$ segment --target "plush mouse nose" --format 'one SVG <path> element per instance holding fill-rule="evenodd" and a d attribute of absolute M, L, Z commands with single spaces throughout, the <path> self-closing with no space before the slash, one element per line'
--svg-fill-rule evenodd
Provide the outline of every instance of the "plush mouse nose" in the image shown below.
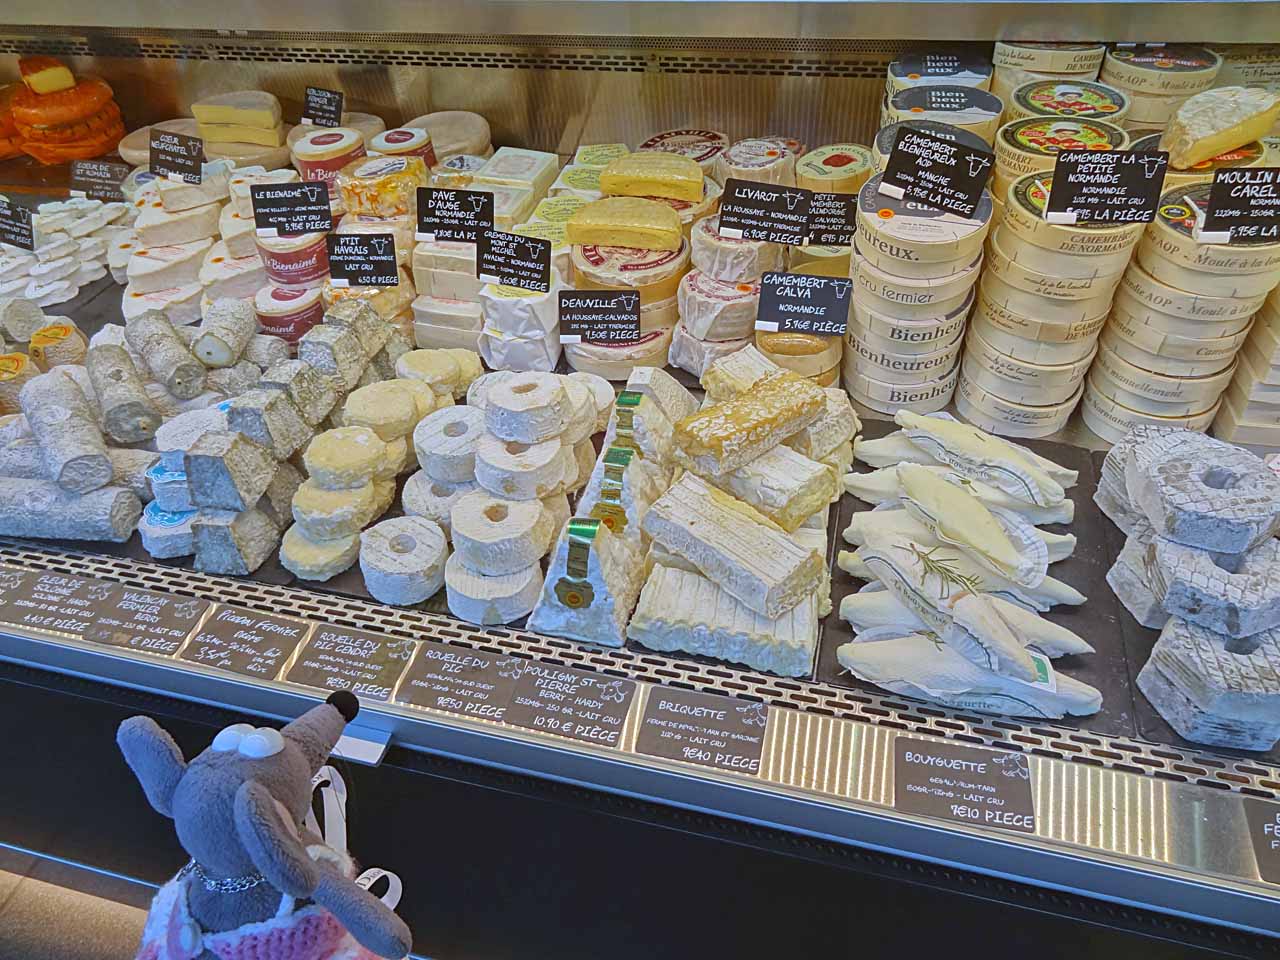
<path fill-rule="evenodd" d="M 285 739 L 294 743 L 300 748 L 307 760 L 313 774 L 325 763 L 343 733 L 345 726 L 359 712 L 359 702 L 354 695 L 346 691 L 339 691 L 331 695 L 325 703 L 314 707 L 287 725 L 282 731 Z"/>

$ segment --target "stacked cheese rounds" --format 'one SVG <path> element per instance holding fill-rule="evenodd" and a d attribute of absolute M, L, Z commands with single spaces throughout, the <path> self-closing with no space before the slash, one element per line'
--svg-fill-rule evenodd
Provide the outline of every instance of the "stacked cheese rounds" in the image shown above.
<path fill-rule="evenodd" d="M 637 152 L 665 152 L 687 157 L 697 162 L 706 175 L 713 176 L 717 158 L 730 144 L 730 138 L 722 132 L 703 129 L 675 129 L 660 132 L 649 137 L 638 145 Z"/>
<path fill-rule="evenodd" d="M 969 130 L 948 123 L 926 119 L 908 119 L 890 124 L 881 128 L 874 139 L 872 149 L 872 158 L 876 171 L 883 171 L 894 146 L 902 129 L 906 128 L 927 133 L 932 136 L 957 143 L 975 150 L 990 150 L 990 144 Z"/>
<path fill-rule="evenodd" d="M 880 117 L 881 127 L 908 119 L 925 119 L 946 123 L 968 130 L 990 145 L 998 127 L 1004 107 L 1001 98 L 986 90 L 970 86 L 947 84 L 932 84 L 907 88 L 886 97 Z"/>
<path fill-rule="evenodd" d="M 21 57 L 19 67 L 23 82 L 6 89 L 0 96 L 0 158 L 16 156 L 20 150 L 44 165 L 98 157 L 111 152 L 124 135 L 123 121 L 111 87 L 102 79 L 95 77 L 75 77 L 65 65 L 51 56 Z"/>
<path fill-rule="evenodd" d="M 1280 287 L 1268 296 L 1263 306 L 1254 317 L 1252 329 L 1238 355 L 1237 370 L 1224 396 L 1212 426 L 1213 434 L 1221 439 L 1257 448 L 1280 448 Z"/>
<path fill-rule="evenodd" d="M 784 270 L 786 249 L 781 245 L 760 241 L 742 240 L 719 235 L 719 217 L 708 217 L 694 224 L 690 244 L 691 269 L 680 281 L 677 297 L 679 321 L 673 332 L 669 353 L 669 363 L 699 377 L 718 359 L 752 343 L 760 293 L 760 281 L 764 273 Z"/>
<path fill-rule="evenodd" d="M 957 53 L 948 51 L 924 52 L 917 51 L 905 54 L 888 65 L 885 91 L 887 98 L 907 88 L 932 85 L 968 86 L 989 91 L 992 77 L 992 65 L 987 59 L 968 53 Z"/>
<path fill-rule="evenodd" d="M 1007 102 L 1016 88 L 1032 80 L 1064 82 L 1096 80 L 1106 51 L 1104 45 L 1099 43 L 1025 43 L 1001 41 L 995 44 L 993 55 L 993 77 L 990 90 Z"/>
<path fill-rule="evenodd" d="M 796 186 L 796 158 L 804 149 L 783 137 L 762 137 L 739 140 L 730 145 L 717 155 L 715 162 L 714 177 L 722 186 L 729 178 L 787 186 Z"/>
<path fill-rule="evenodd" d="M 1208 204 L 1210 184 L 1196 184 L 1164 193 L 1154 221 L 1147 226 L 1124 278 L 1090 374 L 1082 410 L 1088 426 L 1111 443 L 1136 423 L 1151 423 L 1204 431 L 1213 420 L 1223 394 L 1236 372 L 1236 357 L 1248 334 L 1251 318 L 1280 279 L 1280 241 L 1204 244 L 1195 238 L 1195 226 Z"/>
<path fill-rule="evenodd" d="M 1055 166 L 1057 154 L 1064 150 L 1122 150 L 1128 147 L 1129 139 L 1124 130 L 1114 124 L 1088 117 L 1037 116 L 1012 121 L 1001 126 L 995 140 L 996 165 L 990 188 L 997 201 L 997 212 L 1001 215 L 1011 186 L 1016 179 L 1026 174 L 1042 171 L 1051 172 Z"/>
<path fill-rule="evenodd" d="M 1223 62 L 1222 57 L 1207 48 L 1180 44 L 1152 45 L 1116 46 L 1107 52 L 1099 76 L 1103 83 L 1121 90 L 1130 98 L 1130 107 L 1123 124 L 1129 129 L 1164 129 L 1179 106 L 1189 97 L 1212 87 Z"/>
<path fill-rule="evenodd" d="M 957 409 L 964 418 L 990 432 L 1019 437 L 1045 436 L 1062 428 L 1077 404 L 1114 294 L 1142 230 L 1142 224 L 1051 224 L 1043 217 L 1052 183 L 1052 173 L 1030 173 L 1017 179 L 1009 191 L 1004 222 L 988 238 L 986 267 L 969 331 L 956 397 Z"/>
<path fill-rule="evenodd" d="M 1035 117 L 1058 117 L 1099 119 L 1118 125 L 1127 114 L 1130 104 L 1130 97 L 1121 90 L 1093 81 L 1055 79 L 1051 80 L 1031 80 L 1015 88 L 1006 100 L 1002 123 Z"/>
<path fill-rule="evenodd" d="M 902 408 L 923 414 L 944 408 L 954 393 L 966 319 L 973 301 L 973 288 L 982 266 L 982 244 L 991 225 L 992 205 L 985 193 L 973 220 L 879 194 L 880 175 L 869 180 L 859 195 L 857 252 L 851 272 L 854 282 L 854 304 L 845 346 L 842 381 L 854 399 L 872 409 L 891 414 Z"/>
<path fill-rule="evenodd" d="M 486 159 L 493 154 L 490 126 L 482 115 L 466 111 L 441 111 L 416 117 L 405 124 L 406 128 L 424 129 L 429 133 L 437 160 L 442 163 L 455 156 L 463 155 Z M 344 114 L 344 126 L 349 125 Z"/>

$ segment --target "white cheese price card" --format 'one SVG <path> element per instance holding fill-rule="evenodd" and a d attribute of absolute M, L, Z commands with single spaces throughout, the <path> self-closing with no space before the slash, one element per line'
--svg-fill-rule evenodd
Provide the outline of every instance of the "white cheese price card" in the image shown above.
<path fill-rule="evenodd" d="M 480 234 L 477 244 L 477 276 L 481 281 L 545 293 L 551 290 L 551 241 L 543 238 L 529 237 L 488 229 Z"/>
<path fill-rule="evenodd" d="M 389 234 L 331 234 L 326 237 L 331 282 L 335 287 L 356 286 L 399 286 L 399 276 L 393 235 Z"/>
<path fill-rule="evenodd" d="M 1280 242 L 1280 167 L 1226 169 L 1215 172 L 1200 238 L 1203 242 L 1226 242 L 1271 243 Z"/>
<path fill-rule="evenodd" d="M 494 230 L 494 206 L 495 196 L 492 192 L 426 187 L 418 187 L 417 192 L 417 209 L 416 240 L 429 242 L 444 241 L 477 243 L 482 233 Z"/>
<path fill-rule="evenodd" d="M 324 127 L 340 127 L 344 104 L 344 93 L 311 86 L 306 86 L 301 121 L 305 125 L 312 125 Z"/>
<path fill-rule="evenodd" d="M 1136 153 L 1116 150 L 1062 150 L 1057 155 L 1051 182 L 1045 216 L 1046 222 L 1068 224 L 1087 222 L 1118 224 L 1153 221 L 1158 207 L 1168 163 L 1168 153 L 1164 151 Z"/>
<path fill-rule="evenodd" d="M 559 294 L 560 343 L 584 343 L 614 345 L 633 343 L 641 339 L 639 291 L 577 290 L 562 290 Z"/>
<path fill-rule="evenodd" d="M 160 129 L 154 126 L 150 128 L 149 151 L 149 169 L 156 176 L 179 182 L 197 184 L 202 183 L 204 150 L 202 138 Z"/>
<path fill-rule="evenodd" d="M 270 237 L 320 232 L 326 233 L 334 229 L 328 187 L 322 182 L 308 181 L 302 182 L 250 185 L 251 199 L 256 231 L 259 236 Z"/>
<path fill-rule="evenodd" d="M 812 191 L 798 187 L 777 185 L 729 178 L 725 183 L 719 215 L 719 234 L 726 238 L 798 245 L 808 242 L 810 210 Z"/>
<path fill-rule="evenodd" d="M 878 188 L 880 193 L 907 202 L 912 202 L 948 212 L 967 219 L 975 218 L 987 183 L 994 169 L 994 153 L 977 149 L 961 143 L 944 139 L 923 131 L 904 126 L 900 129 Z"/>
<path fill-rule="evenodd" d="M 755 330 L 769 332 L 793 332 L 824 336 L 843 336 L 847 329 L 852 299 L 852 279 L 802 274 L 768 272 L 763 276 Z"/>

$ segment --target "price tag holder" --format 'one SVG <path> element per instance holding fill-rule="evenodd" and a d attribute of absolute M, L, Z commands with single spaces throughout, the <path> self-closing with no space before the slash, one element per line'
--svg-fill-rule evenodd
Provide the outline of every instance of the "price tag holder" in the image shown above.
<path fill-rule="evenodd" d="M 994 154 L 903 126 L 899 131 L 879 186 L 879 192 L 888 196 L 942 210 L 967 219 L 974 219 L 983 192 L 994 168 Z"/>
<path fill-rule="evenodd" d="M 307 622 L 295 618 L 263 614 L 248 609 L 218 604 L 193 638 L 183 647 L 178 659 L 220 669 L 246 676 L 275 680 L 295 650 L 309 635 L 311 628 Z"/>
<path fill-rule="evenodd" d="M 202 170 L 204 151 L 202 138 L 159 129 L 154 126 L 150 130 L 149 153 L 149 168 L 156 176 L 166 178 L 172 181 L 198 184 L 202 182 Z"/>
<path fill-rule="evenodd" d="M 562 343 L 588 343 L 612 345 L 637 342 L 641 337 L 639 292 L 633 291 L 583 290 L 562 290 L 559 294 L 560 339 Z"/>
<path fill-rule="evenodd" d="M 0 567 L 0 623 L 31 628 L 46 632 L 82 639 L 92 626 L 97 593 L 104 584 L 98 581 L 51 572 L 24 571 Z"/>
<path fill-rule="evenodd" d="M 361 286 L 385 287 L 399 285 L 399 275 L 393 234 L 330 234 L 326 237 L 331 283 L 336 287 Z"/>
<path fill-rule="evenodd" d="M 396 695 L 397 702 L 495 722 L 505 720 L 523 664 L 521 659 L 424 640 L 412 660 Z"/>
<path fill-rule="evenodd" d="M 505 720 L 512 725 L 605 746 L 617 747 L 636 692 L 634 681 L 531 661 L 520 661 L 521 670 Z"/>
<path fill-rule="evenodd" d="M 719 215 L 719 234 L 727 238 L 799 245 L 808 243 L 810 210 L 812 191 L 801 188 L 774 185 L 730 178 L 726 180 Z"/>
<path fill-rule="evenodd" d="M 347 690 L 366 699 L 384 702 L 390 700 L 400 676 L 413 656 L 417 642 L 349 628 L 318 624 L 286 676 L 287 681 L 325 690 Z"/>
<path fill-rule="evenodd" d="M 494 208 L 495 196 L 492 192 L 426 187 L 418 187 L 417 192 L 417 219 L 415 239 L 419 241 L 447 241 L 477 243 L 484 232 L 494 230 Z"/>
<path fill-rule="evenodd" d="M 302 182 L 271 184 L 253 184 L 250 188 L 252 206 L 257 236 L 268 237 L 316 232 L 328 233 L 334 228 L 328 188 L 324 182 L 306 181 Z"/>
<path fill-rule="evenodd" d="M 842 336 L 846 333 L 852 300 L 852 279 L 773 272 L 768 272 L 762 277 L 760 298 L 755 329 L 768 332 L 793 332 L 827 336 Z"/>
<path fill-rule="evenodd" d="M 1156 214 L 1168 164 L 1168 153 L 1164 151 L 1135 153 L 1124 151 L 1063 150 L 1057 155 L 1044 218 L 1049 223 L 1069 224 L 1090 222 L 1119 224 L 1152 221 Z"/>
<path fill-rule="evenodd" d="M 83 197 L 109 202 L 123 202 L 125 198 L 121 188 L 123 180 L 128 176 L 132 169 L 128 164 L 101 160 L 73 160 L 70 166 L 70 182 L 69 191 L 72 196 Z"/>
<path fill-rule="evenodd" d="M 31 251 L 35 250 L 35 238 L 31 211 L 9 200 L 0 200 L 0 243 Z"/>
<path fill-rule="evenodd" d="M 1244 798 L 1245 813 L 1259 871 L 1260 878 L 1268 883 L 1280 885 L 1280 803 L 1268 802 L 1251 798 Z"/>
<path fill-rule="evenodd" d="M 551 241 L 543 238 L 527 237 L 495 230 L 486 230 L 479 235 L 477 243 L 477 277 L 482 281 L 545 293 L 551 290 Z"/>
<path fill-rule="evenodd" d="M 856 232 L 858 198 L 856 194 L 813 193 L 810 206 L 809 243 L 815 245 L 845 247 L 853 244 Z"/>
<path fill-rule="evenodd" d="M 895 740 L 894 772 L 895 808 L 900 811 L 958 823 L 1035 833 L 1035 813 L 1028 756 L 1020 753 L 1000 752 L 956 744 L 900 737 Z"/>
<path fill-rule="evenodd" d="M 85 640 L 166 657 L 175 655 L 212 605 L 209 601 L 155 593 L 117 583 L 99 582 L 89 588 L 88 594 L 93 603 L 94 625 L 83 634 Z"/>
<path fill-rule="evenodd" d="M 1280 167 L 1230 169 L 1217 171 L 1210 189 L 1208 205 L 1196 239 L 1204 243 L 1227 243 L 1233 241 L 1260 243 L 1274 243 L 1280 240 Z"/>
<path fill-rule="evenodd" d="M 325 127 L 340 127 L 344 104 L 344 96 L 343 92 L 308 86 L 305 90 L 304 101 L 301 119 L 301 124 Z"/>
<path fill-rule="evenodd" d="M 770 708 L 765 704 L 674 688 L 652 687 L 649 692 L 636 740 L 635 752 L 654 757 L 683 761 L 713 768 L 758 775 Z"/>

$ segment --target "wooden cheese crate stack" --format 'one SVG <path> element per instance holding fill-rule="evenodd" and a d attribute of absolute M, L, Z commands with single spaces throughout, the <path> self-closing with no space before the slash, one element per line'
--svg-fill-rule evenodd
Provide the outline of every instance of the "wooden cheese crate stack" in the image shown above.
<path fill-rule="evenodd" d="M 1197 222 L 1208 205 L 1209 185 L 1202 183 L 1165 192 L 1154 221 L 1145 228 L 1134 262 L 1128 268 L 1090 373 L 1082 407 L 1085 424 L 1111 443 L 1139 422 L 1203 431 L 1214 421 L 1222 396 L 1237 371 L 1237 355 L 1249 333 L 1252 315 L 1260 308 L 1267 293 L 1280 282 L 1280 243 L 1207 244 L 1196 240 Z"/>
<path fill-rule="evenodd" d="M 1189 97 L 1212 87 L 1223 62 L 1222 57 L 1206 48 L 1182 44 L 1118 44 L 1106 53 L 1099 76 L 1101 81 L 1126 93 L 1132 101 L 1122 126 L 1130 130 L 1164 130 L 1180 105 Z"/>
<path fill-rule="evenodd" d="M 843 383 L 855 400 L 872 409 L 891 414 L 902 408 L 923 414 L 942 409 L 951 400 L 959 371 L 958 364 L 967 316 L 974 299 L 973 288 L 982 267 L 982 243 L 993 219 L 990 197 L 985 194 L 972 221 L 879 194 L 880 174 L 866 182 L 859 195 L 857 251 L 850 271 L 854 280 L 854 307 L 844 346 Z"/>
<path fill-rule="evenodd" d="M 1047 436 L 1063 427 L 1080 399 L 1084 378 L 1096 350 L 1096 341 L 1111 305 L 1112 296 L 1141 232 L 1141 225 L 1051 224 L 1043 217 L 1052 183 L 1051 171 L 1025 174 L 1011 185 L 1004 222 L 988 237 L 986 265 L 967 339 L 956 395 L 957 410 L 965 419 L 992 433 L 1023 437 Z"/>
<path fill-rule="evenodd" d="M 1217 438 L 1254 448 L 1280 449 L 1280 287 L 1273 290 L 1253 320 L 1253 325 L 1239 352 L 1236 371 L 1223 398 L 1211 430 Z"/>
<path fill-rule="evenodd" d="M 1096 80 L 1106 51 L 1105 46 L 1099 43 L 1079 43 L 1035 42 L 1027 43 L 1000 41 L 995 44 L 992 57 L 993 73 L 990 90 L 1008 104 L 1016 88 L 1030 81 L 1091 81 Z"/>

